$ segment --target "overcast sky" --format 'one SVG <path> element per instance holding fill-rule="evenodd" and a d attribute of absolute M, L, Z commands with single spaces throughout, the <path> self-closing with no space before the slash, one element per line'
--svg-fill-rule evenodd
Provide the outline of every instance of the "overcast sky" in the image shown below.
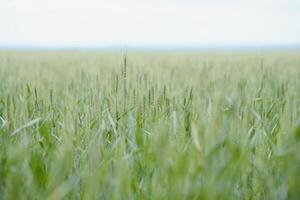
<path fill-rule="evenodd" d="M 249 45 L 254 46 L 277 45 L 300 45 L 300 0 L 211 0 L 207 1 L 199 0 L 123 0 L 0 0 L 0 46 L 56 47 L 105 46 L 228 46 L 238 46 Z"/>

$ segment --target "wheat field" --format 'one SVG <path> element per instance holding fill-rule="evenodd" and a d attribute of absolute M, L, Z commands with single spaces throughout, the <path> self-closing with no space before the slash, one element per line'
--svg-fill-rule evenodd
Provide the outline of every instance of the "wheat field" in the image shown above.
<path fill-rule="evenodd" d="M 0 199 L 170 199 L 174 200 L 193 199 L 300 199 L 300 51 L 282 51 L 214 52 L 175 52 L 59 51 L 0 51 Z"/>

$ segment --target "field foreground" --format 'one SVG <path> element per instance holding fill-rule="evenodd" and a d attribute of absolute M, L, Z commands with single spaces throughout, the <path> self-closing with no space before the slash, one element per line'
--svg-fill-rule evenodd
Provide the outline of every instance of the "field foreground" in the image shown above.
<path fill-rule="evenodd" d="M 300 52 L 294 51 L 285 52 L 213 53 L 143 53 L 129 52 L 125 55 L 114 52 L 1 52 L 0 53 L 0 199 L 172 199 L 300 199 Z"/>

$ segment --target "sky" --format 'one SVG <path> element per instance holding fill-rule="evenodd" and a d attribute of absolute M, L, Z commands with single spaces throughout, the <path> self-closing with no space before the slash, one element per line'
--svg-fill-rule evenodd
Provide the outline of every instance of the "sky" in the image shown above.
<path fill-rule="evenodd" d="M 143 47 L 168 46 L 284 46 L 294 46 L 300 44 L 300 0 L 212 0 L 206 1 L 200 0 L 93 0 L 0 0 L 0 46 L 9 47 L 108 47 L 116 46 Z"/>

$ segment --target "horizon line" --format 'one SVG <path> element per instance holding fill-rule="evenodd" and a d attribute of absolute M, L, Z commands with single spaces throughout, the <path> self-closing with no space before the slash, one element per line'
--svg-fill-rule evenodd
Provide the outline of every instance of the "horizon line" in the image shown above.
<path fill-rule="evenodd" d="M 27 45 L 0 45 L 0 51 L 11 50 L 21 51 L 24 50 L 44 50 L 48 51 L 57 50 L 82 50 L 116 51 L 124 50 L 135 51 L 135 50 L 140 51 L 182 51 L 180 50 L 187 51 L 203 51 L 218 50 L 231 51 L 242 50 L 240 51 L 249 50 L 300 50 L 300 44 L 285 44 L 263 45 L 205 45 L 31 45 L 33 46 Z"/>

